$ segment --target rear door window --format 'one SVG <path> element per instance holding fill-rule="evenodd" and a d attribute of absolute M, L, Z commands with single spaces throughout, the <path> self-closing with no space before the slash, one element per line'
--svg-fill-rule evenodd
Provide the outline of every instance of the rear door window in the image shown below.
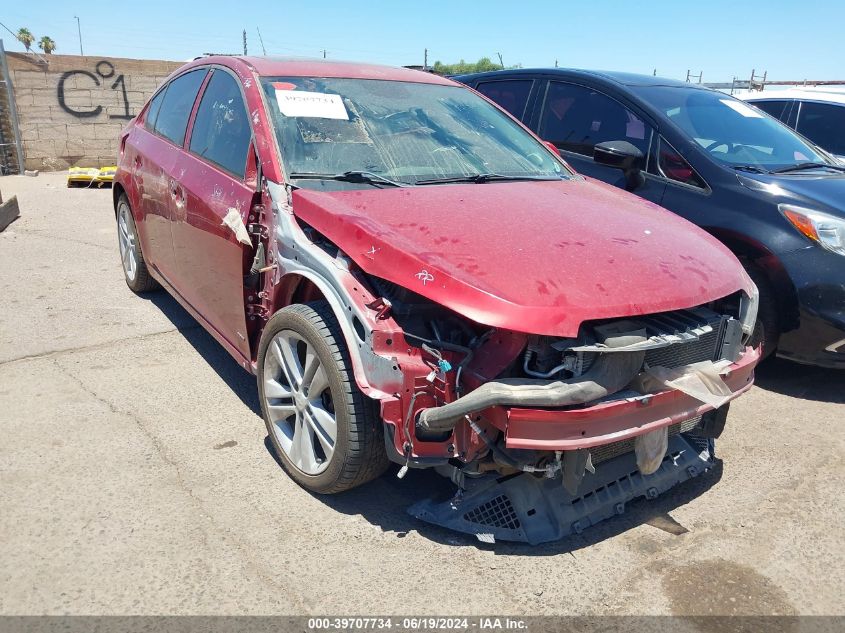
<path fill-rule="evenodd" d="M 244 174 L 247 154 L 251 137 L 251 131 L 246 110 L 238 83 L 231 75 L 221 70 L 215 70 L 205 90 L 198 108 L 191 134 L 190 145 L 191 152 L 219 166 L 232 174 L 242 178 Z"/>
<path fill-rule="evenodd" d="M 805 136 L 815 143 L 828 151 L 838 155 L 845 155 L 845 106 L 825 103 L 809 102 L 801 102 L 797 126 L 797 131 Z"/>
<path fill-rule="evenodd" d="M 177 145 L 181 146 L 184 142 L 187 125 L 198 91 L 205 77 L 207 70 L 202 68 L 184 74 L 171 81 L 167 88 L 155 122 L 155 132 L 160 135 L 170 140 Z"/>
<path fill-rule="evenodd" d="M 597 143 L 616 140 L 628 141 L 642 151 L 644 155 L 648 154 L 652 133 L 651 127 L 616 100 L 591 88 L 559 82 L 551 81 L 548 86 L 540 122 L 539 133 L 544 140 L 551 141 L 559 148 L 592 157 L 594 147 Z"/>
<path fill-rule="evenodd" d="M 767 100 L 765 101 L 754 101 L 753 105 L 770 115 L 786 123 L 788 119 L 789 111 L 792 102 L 789 100 Z"/>
<path fill-rule="evenodd" d="M 522 120 L 524 116 L 533 81 L 529 79 L 522 80 L 511 80 L 489 81 L 479 83 L 476 89 L 481 93 L 497 103 L 515 117 Z"/>

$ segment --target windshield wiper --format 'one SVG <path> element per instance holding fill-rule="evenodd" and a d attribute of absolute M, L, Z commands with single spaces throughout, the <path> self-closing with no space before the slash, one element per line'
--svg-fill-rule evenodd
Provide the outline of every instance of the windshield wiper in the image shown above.
<path fill-rule="evenodd" d="M 805 162 L 774 170 L 770 173 L 786 173 L 806 170 L 810 169 L 825 168 L 831 169 L 842 172 L 845 172 L 845 166 L 836 165 L 827 163 L 817 162 Z"/>
<path fill-rule="evenodd" d="M 419 180 L 413 184 L 418 185 L 440 184 L 457 183 L 483 183 L 497 181 L 539 181 L 558 180 L 561 178 L 552 177 L 513 176 L 491 173 L 480 173 L 466 176 L 449 177 Z"/>
<path fill-rule="evenodd" d="M 744 165 L 740 164 L 741 165 L 732 165 L 732 168 L 739 171 L 743 171 L 762 174 L 765 173 L 769 173 L 769 172 L 757 166 L 748 164 Z"/>
<path fill-rule="evenodd" d="M 325 174 L 305 172 L 306 173 L 294 173 L 290 175 L 290 179 L 303 179 L 330 180 L 357 183 L 364 183 L 376 185 L 386 185 L 394 187 L 405 187 L 409 184 L 392 180 L 372 172 L 364 171 L 348 171 L 340 174 Z"/>

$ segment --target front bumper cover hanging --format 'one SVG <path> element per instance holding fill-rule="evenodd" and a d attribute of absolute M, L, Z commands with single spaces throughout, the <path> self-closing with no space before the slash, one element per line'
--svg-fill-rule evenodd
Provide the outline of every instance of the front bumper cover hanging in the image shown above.
<path fill-rule="evenodd" d="M 579 533 L 590 526 L 615 515 L 623 514 L 627 503 L 640 497 L 652 499 L 671 488 L 708 470 L 714 462 L 706 439 L 679 434 L 670 438 L 666 455 L 657 471 L 649 475 L 639 473 L 634 452 L 629 452 L 597 465 L 595 473 L 586 472 L 576 494 L 571 494 L 562 486 L 560 478 L 542 479 L 526 474 L 503 477 L 488 476 L 477 479 L 466 479 L 466 490 L 446 502 L 424 500 L 411 506 L 408 511 L 412 516 L 446 528 L 477 536 L 483 543 L 498 540 L 524 542 L 536 544 L 558 540 L 573 533 Z"/>

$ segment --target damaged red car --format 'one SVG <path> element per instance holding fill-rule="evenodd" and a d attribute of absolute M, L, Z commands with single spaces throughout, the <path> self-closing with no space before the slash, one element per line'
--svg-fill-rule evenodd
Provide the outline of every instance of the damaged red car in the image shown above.
<path fill-rule="evenodd" d="M 651 498 L 713 465 L 713 440 L 723 430 L 730 401 L 750 388 L 759 352 L 747 345 L 756 317 L 757 290 L 730 251 L 702 230 L 647 201 L 573 172 L 559 156 L 500 108 L 464 86 L 434 75 L 403 69 L 345 63 L 241 57 L 204 57 L 183 66 L 168 79 L 121 135 L 119 165 L 113 188 L 120 251 L 127 284 L 138 293 L 164 286 L 249 372 L 256 373 L 263 417 L 279 460 L 295 482 L 315 493 L 339 493 L 374 479 L 395 461 L 401 478 L 412 468 L 433 468 L 456 483 L 456 496 L 445 502 L 423 499 L 409 510 L 419 518 L 489 539 L 541 542 L 557 539 L 620 512 L 635 497 Z"/>

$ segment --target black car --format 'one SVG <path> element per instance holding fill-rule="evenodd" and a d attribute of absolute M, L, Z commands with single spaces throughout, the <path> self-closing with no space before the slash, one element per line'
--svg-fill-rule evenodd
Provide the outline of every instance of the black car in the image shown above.
<path fill-rule="evenodd" d="M 803 363 L 845 369 L 845 169 L 834 158 L 765 113 L 723 93 L 677 81 L 625 73 L 558 69 L 520 69 L 455 77 L 496 102 L 558 149 L 563 157 L 581 174 L 624 187 L 690 220 L 720 239 L 739 257 L 761 292 L 756 338 L 764 344 L 764 351 Z"/>

